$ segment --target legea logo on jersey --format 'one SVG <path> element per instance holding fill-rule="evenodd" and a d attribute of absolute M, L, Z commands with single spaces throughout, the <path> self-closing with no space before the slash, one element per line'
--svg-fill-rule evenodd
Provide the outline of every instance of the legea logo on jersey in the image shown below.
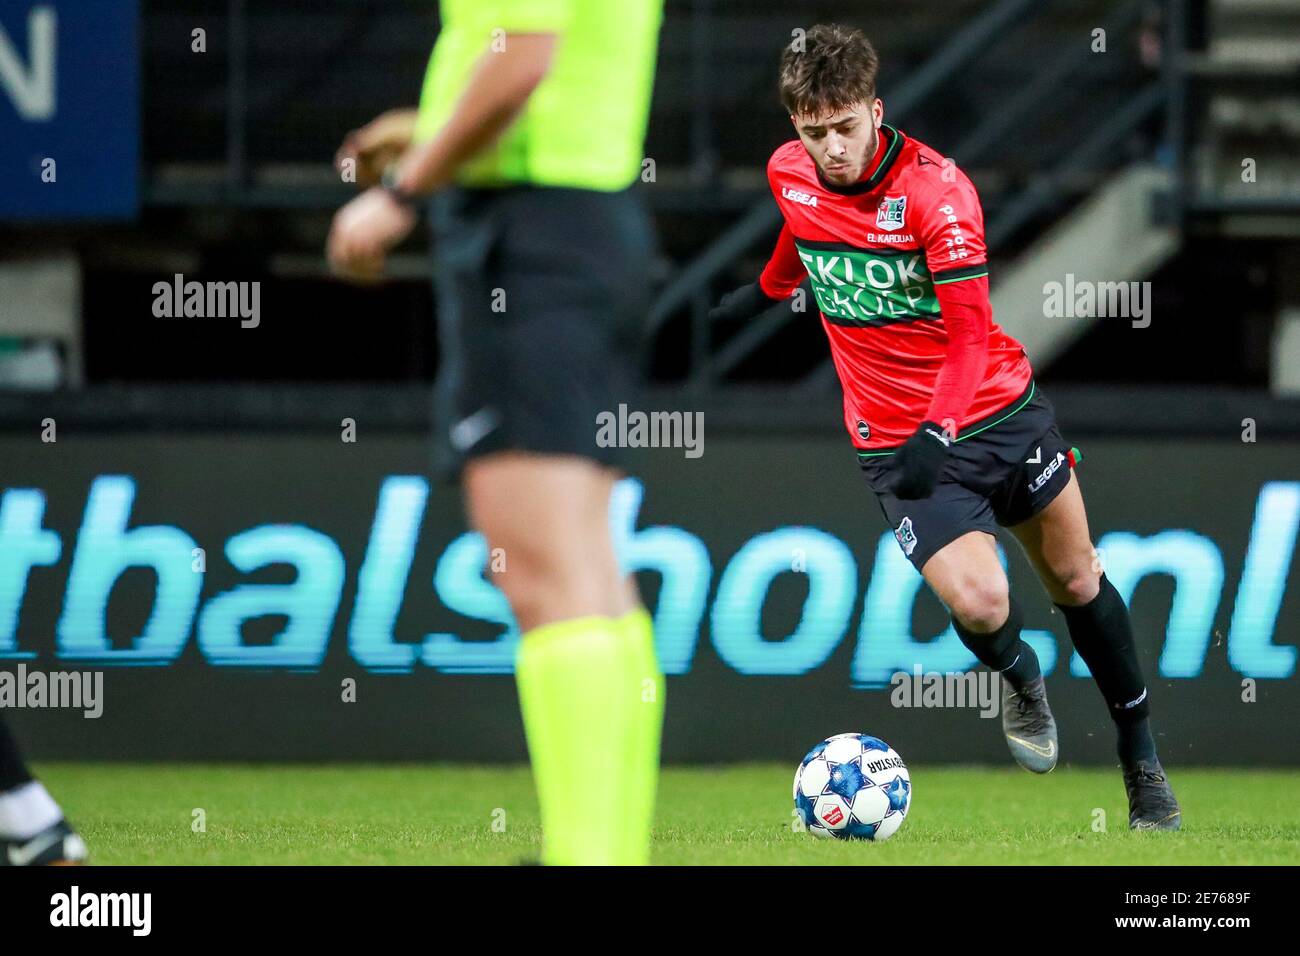
<path fill-rule="evenodd" d="M 782 192 L 783 197 L 794 202 L 813 207 L 817 206 L 817 197 L 810 194 L 787 187 L 783 187 Z"/>
<path fill-rule="evenodd" d="M 877 228 L 887 231 L 897 231 L 903 227 L 907 198 L 905 195 L 895 198 L 885 197 L 879 205 L 876 223 Z"/>

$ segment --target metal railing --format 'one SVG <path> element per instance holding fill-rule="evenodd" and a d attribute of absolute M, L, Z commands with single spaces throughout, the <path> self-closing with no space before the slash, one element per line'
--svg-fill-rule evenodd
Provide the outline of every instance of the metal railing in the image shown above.
<path fill-rule="evenodd" d="M 750 203 L 751 192 L 725 189 L 720 162 L 721 125 L 708 100 L 723 74 L 717 66 L 725 16 L 735 16 L 735 9 L 711 0 L 670 0 L 680 51 L 675 68 L 678 88 L 687 83 L 692 103 L 684 131 L 683 186 L 649 190 L 657 209 L 688 213 L 696 199 L 713 196 L 711 213 L 739 210 L 734 220 L 699 252 L 670 270 L 646 324 L 647 360 L 670 330 L 687 343 L 686 386 L 700 394 L 735 379 L 740 369 L 800 317 L 779 305 L 740 329 L 717 330 L 707 319 L 724 274 L 776 233 L 781 215 L 767 191 Z M 1159 70 L 1116 96 L 1100 122 L 1079 125 L 1080 137 L 1051 162 L 1000 191 L 989 187 L 984 197 L 990 213 L 986 237 L 990 249 L 1005 252 L 1079 198 L 1118 162 L 1119 149 L 1140 129 L 1159 143 L 1158 159 L 1173 169 L 1175 188 L 1155 208 L 1175 226 L 1198 214 L 1287 210 L 1286 200 L 1226 199 L 1198 192 L 1191 145 L 1201 105 L 1192 93 L 1197 61 L 1189 49 L 1189 8 L 1206 0 L 1163 0 L 1163 53 Z M 259 175 L 256 127 L 250 127 L 250 109 L 258 88 L 252 45 L 264 7 L 247 0 L 226 0 L 228 70 L 225 76 L 222 157 L 213 181 L 150 182 L 147 201 L 171 205 L 210 205 L 240 209 L 320 210 L 339 202 L 347 189 L 327 181 L 276 185 Z M 981 65 L 1032 47 L 1042 57 L 1044 28 L 1071 11 L 1070 0 L 994 0 L 966 23 L 952 25 L 942 46 L 896 86 L 886 90 L 890 122 L 903 125 L 945 93 L 975 84 Z M 998 152 L 1060 115 L 1062 94 L 1100 76 L 1111 66 L 1075 31 L 1022 86 L 1011 90 L 951 147 L 951 156 L 965 169 L 1003 167 Z M 1113 5 L 1098 25 L 1119 43 L 1150 8 L 1149 2 L 1130 0 Z M 835 386 L 828 359 L 802 375 L 801 391 L 820 394 Z M 1039 31 L 1020 47 L 1019 31 Z"/>
<path fill-rule="evenodd" d="M 717 278 L 761 239 L 773 237 L 780 223 L 780 213 L 770 196 L 764 196 L 668 282 L 655 303 L 650 319 L 650 334 L 659 333 L 682 308 L 689 308 L 691 350 L 687 387 L 698 393 L 707 391 L 802 315 L 783 304 L 772 307 L 716 350 L 710 347 L 711 329 L 708 317 Z M 1062 185 L 1078 182 L 1082 173 L 1095 169 L 1116 146 L 1169 102 L 1172 90 L 1183 91 L 1179 61 L 1170 57 L 1169 74 L 1164 81 L 1154 80 L 1123 102 L 1058 164 L 1034 178 L 1026 189 L 1013 197 L 990 222 L 986 236 L 990 248 L 1002 247 L 1027 224 L 1062 201 L 1071 191 Z M 1051 14 L 1052 3 L 1001 0 L 963 28 L 900 88 L 887 94 L 891 121 L 905 121 L 928 97 L 950 87 L 967 68 L 1014 27 Z M 1088 68 L 1094 57 L 1086 45 L 1060 51 L 1047 70 L 995 111 L 953 149 L 952 156 L 966 169 L 991 158 L 1004 144 L 1008 132 L 1053 109 L 1054 98 Z M 1103 26 L 1109 35 L 1120 36 L 1139 21 L 1148 5 L 1141 0 L 1131 0 L 1117 8 Z M 834 387 L 835 373 L 829 357 L 805 376 L 797 390 L 816 394 Z"/>

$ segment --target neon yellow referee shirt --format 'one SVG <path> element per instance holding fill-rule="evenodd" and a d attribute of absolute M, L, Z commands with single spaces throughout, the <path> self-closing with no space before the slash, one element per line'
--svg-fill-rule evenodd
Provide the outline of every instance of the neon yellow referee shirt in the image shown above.
<path fill-rule="evenodd" d="M 493 145 L 461 168 L 455 181 L 473 188 L 525 184 L 617 191 L 627 187 L 639 176 L 652 90 L 663 0 L 441 0 L 442 27 L 426 70 L 415 134 L 416 143 L 431 139 L 450 116 L 479 58 L 509 41 L 509 33 L 554 32 L 560 36 L 551 71 L 534 92 L 520 116 Z"/>

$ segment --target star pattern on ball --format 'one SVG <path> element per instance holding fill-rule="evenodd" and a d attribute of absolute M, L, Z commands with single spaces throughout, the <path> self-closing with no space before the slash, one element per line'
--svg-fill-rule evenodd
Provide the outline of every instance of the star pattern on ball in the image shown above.
<path fill-rule="evenodd" d="M 887 815 L 897 812 L 905 813 L 909 802 L 910 792 L 910 782 L 902 777 L 897 777 L 885 787 L 883 791 L 889 801 L 890 807 Z"/>
<path fill-rule="evenodd" d="M 859 739 L 862 745 L 864 751 L 877 750 L 886 752 L 890 749 L 888 744 L 876 737 L 869 735 L 859 735 Z"/>
<path fill-rule="evenodd" d="M 801 792 L 795 798 L 796 807 L 806 827 L 815 823 L 815 816 L 814 812 L 815 804 L 815 798 L 806 796 Z"/>
<path fill-rule="evenodd" d="M 822 742 L 810 750 L 803 759 L 802 763 L 805 765 L 811 762 L 824 752 L 829 743 L 829 740 Z"/>
<path fill-rule="evenodd" d="M 879 828 L 879 824 L 865 823 L 852 817 L 844 829 L 844 834 L 847 838 L 856 839 L 873 840 Z"/>
<path fill-rule="evenodd" d="M 812 835 L 825 838 L 874 841 L 889 839 L 897 830 L 908 810 L 910 799 L 910 781 L 899 757 L 882 739 L 867 734 L 847 733 L 828 738 L 809 751 L 796 772 L 794 784 L 794 801 L 797 814 Z"/>
<path fill-rule="evenodd" d="M 848 801 L 865 785 L 869 785 L 856 761 L 837 764 L 828 762 L 830 776 L 827 784 L 823 792 L 836 794 Z"/>

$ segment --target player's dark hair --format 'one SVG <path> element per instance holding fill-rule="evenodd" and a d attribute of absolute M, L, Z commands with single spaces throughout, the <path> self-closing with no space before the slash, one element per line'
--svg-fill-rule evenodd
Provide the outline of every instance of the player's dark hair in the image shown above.
<path fill-rule="evenodd" d="M 873 45 L 860 29 L 837 24 L 819 24 L 798 35 L 785 47 L 781 58 L 779 91 L 782 104 L 791 115 L 809 113 L 821 115 L 874 99 L 879 60 Z"/>

